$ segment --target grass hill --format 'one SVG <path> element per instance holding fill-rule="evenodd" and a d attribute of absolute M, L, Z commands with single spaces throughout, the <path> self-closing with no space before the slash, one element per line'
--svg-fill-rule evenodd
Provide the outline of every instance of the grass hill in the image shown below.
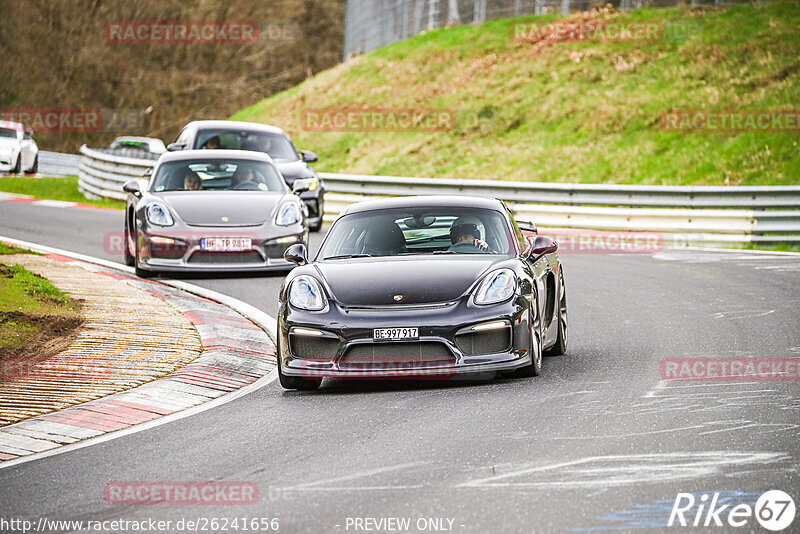
<path fill-rule="evenodd" d="M 317 170 L 386 175 L 602 183 L 772 185 L 800 183 L 800 133 L 746 132 L 720 133 L 664 131 L 660 119 L 668 110 L 800 110 L 800 4 L 797 0 L 736 6 L 724 9 L 679 7 L 665 10 L 644 9 L 622 14 L 606 10 L 563 17 L 552 15 L 493 21 L 480 26 L 461 26 L 432 31 L 354 58 L 235 114 L 232 119 L 278 124 L 289 131 L 299 148 L 314 149 L 320 156 Z M 303 123 L 309 110 L 436 108 L 454 113 L 454 128 L 438 132 L 310 131 Z M 517 26 L 578 24 L 588 27 L 597 24 L 658 22 L 661 36 L 646 42 L 594 38 L 563 43 L 529 31 L 523 39 L 514 38 Z"/>

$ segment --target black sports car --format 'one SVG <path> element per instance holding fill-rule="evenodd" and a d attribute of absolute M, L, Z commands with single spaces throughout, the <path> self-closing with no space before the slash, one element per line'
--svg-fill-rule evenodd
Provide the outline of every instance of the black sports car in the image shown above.
<path fill-rule="evenodd" d="M 293 245 L 285 252 L 285 258 L 299 265 L 289 273 L 281 289 L 278 325 L 278 367 L 280 382 L 286 389 L 316 389 L 324 378 L 420 377 L 441 378 L 505 372 L 519 376 L 537 376 L 540 372 L 543 353 L 563 354 L 567 346 L 567 309 L 564 277 L 553 239 L 531 233 L 526 239 L 506 205 L 498 200 L 470 197 L 445 197 L 427 196 L 373 200 L 349 206 L 333 224 L 314 260 L 308 263 L 304 244 Z"/>

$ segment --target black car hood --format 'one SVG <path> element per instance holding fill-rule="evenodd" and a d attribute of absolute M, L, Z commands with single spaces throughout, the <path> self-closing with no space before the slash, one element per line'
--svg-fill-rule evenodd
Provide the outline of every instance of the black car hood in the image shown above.
<path fill-rule="evenodd" d="M 184 222 L 191 225 L 212 226 L 253 226 L 263 224 L 273 212 L 276 204 L 285 197 L 281 194 L 256 191 L 200 191 L 202 192 L 174 193 L 163 194 L 161 197 Z"/>
<path fill-rule="evenodd" d="M 501 256 L 482 256 L 436 257 L 432 256 L 382 259 L 374 258 L 331 260 L 315 263 L 316 267 L 327 283 L 334 299 L 344 306 L 375 306 L 421 304 L 454 301 L 464 294 L 493 265 L 508 258 Z M 403 295 L 401 300 L 394 299 L 398 295 Z"/>
<path fill-rule="evenodd" d="M 309 178 L 314 176 L 314 172 L 306 163 L 301 160 L 281 163 L 275 162 L 278 169 L 284 177 L 286 182 L 291 186 L 296 179 L 305 178 Z"/>

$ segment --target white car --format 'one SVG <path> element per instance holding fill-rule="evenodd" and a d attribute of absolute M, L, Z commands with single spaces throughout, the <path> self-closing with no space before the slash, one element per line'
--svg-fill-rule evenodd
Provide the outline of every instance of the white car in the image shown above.
<path fill-rule="evenodd" d="M 20 123 L 8 121 L 0 121 L 0 172 L 10 172 L 14 174 L 27 173 L 36 173 L 38 169 L 38 147 L 32 136 L 33 131 Z"/>

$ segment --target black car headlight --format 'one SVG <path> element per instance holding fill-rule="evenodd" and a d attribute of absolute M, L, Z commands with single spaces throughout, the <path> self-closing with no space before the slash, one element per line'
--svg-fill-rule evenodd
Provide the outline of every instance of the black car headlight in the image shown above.
<path fill-rule="evenodd" d="M 493 304 L 505 301 L 512 297 L 516 289 L 516 278 L 512 269 L 503 268 L 492 272 L 485 276 L 474 296 L 474 300 L 476 304 L 481 305 Z"/>
<path fill-rule="evenodd" d="M 288 300 L 291 305 L 296 308 L 309 311 L 320 311 L 324 309 L 326 305 L 323 292 L 321 286 L 317 280 L 311 276 L 301 275 L 293 279 L 288 291 Z"/>

